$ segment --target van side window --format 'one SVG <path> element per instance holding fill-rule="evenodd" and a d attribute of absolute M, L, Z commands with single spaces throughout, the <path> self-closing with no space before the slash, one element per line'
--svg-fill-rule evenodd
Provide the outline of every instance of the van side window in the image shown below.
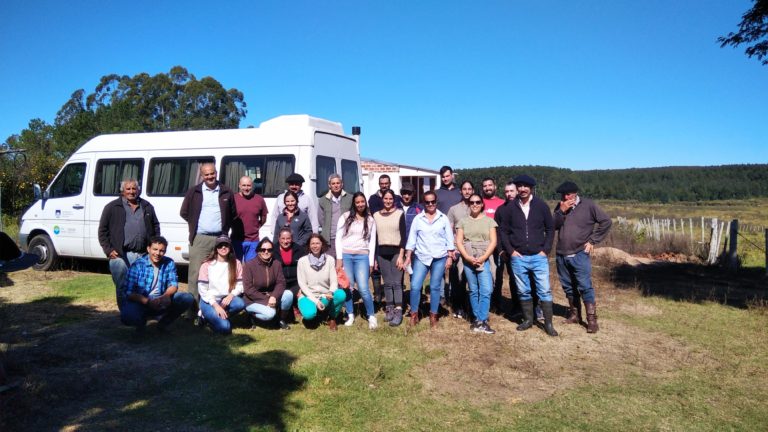
<path fill-rule="evenodd" d="M 118 159 L 108 160 L 104 159 L 98 161 L 96 167 L 94 186 L 93 194 L 97 196 L 114 196 L 120 194 L 120 184 L 123 180 L 132 179 L 136 179 L 141 187 L 143 183 L 142 179 L 144 159 Z"/>
<path fill-rule="evenodd" d="M 253 181 L 253 192 L 266 197 L 276 197 L 285 190 L 285 179 L 294 171 L 295 159 L 293 155 L 281 155 L 257 156 L 241 155 L 243 156 L 227 156 L 222 159 L 222 164 L 219 179 L 235 192 L 239 190 L 239 181 L 242 176 L 249 176 Z"/>
<path fill-rule="evenodd" d="M 49 198 L 60 198 L 80 195 L 82 191 L 85 176 L 86 164 L 84 163 L 72 163 L 64 167 L 59 175 L 49 189 Z"/>
<path fill-rule="evenodd" d="M 341 174 L 344 181 L 344 188 L 347 192 L 352 193 L 358 192 L 360 189 L 360 185 L 358 175 L 358 165 L 356 161 L 342 159 L 341 164 L 342 173 Z"/>
<path fill-rule="evenodd" d="M 202 181 L 199 172 L 200 165 L 204 163 L 214 163 L 214 158 L 210 157 L 194 157 L 190 158 L 154 158 L 150 160 L 148 184 L 148 195 L 153 196 L 184 196 L 188 189 Z"/>
<path fill-rule="evenodd" d="M 331 157 L 318 155 L 316 158 L 316 170 L 315 168 L 317 183 L 316 188 L 317 196 L 320 197 L 324 195 L 328 192 L 328 176 L 337 172 L 336 167 L 335 159 Z M 343 175 L 341 179 L 345 180 Z"/>

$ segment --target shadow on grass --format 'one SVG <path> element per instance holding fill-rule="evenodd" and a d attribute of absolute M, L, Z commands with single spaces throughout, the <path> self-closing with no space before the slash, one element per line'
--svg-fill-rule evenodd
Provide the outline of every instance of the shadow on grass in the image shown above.
<path fill-rule="evenodd" d="M 744 269 L 731 273 L 721 267 L 682 263 L 656 263 L 633 266 L 625 264 L 611 269 L 611 280 L 620 288 L 639 288 L 643 295 L 664 297 L 675 300 L 695 302 L 711 301 L 740 308 L 764 304 L 768 298 L 768 282 L 763 269 Z"/>
<path fill-rule="evenodd" d="M 17 388 L 0 394 L 0 430 L 59 430 L 71 428 L 82 430 L 228 430 L 235 431 L 288 429 L 286 423 L 301 407 L 291 402 L 289 396 L 304 386 L 306 379 L 293 373 L 290 368 L 297 358 L 287 351 L 279 349 L 260 349 L 257 337 L 240 331 L 229 337 L 218 337 L 183 320 L 175 322 L 168 333 L 158 333 L 152 324 L 144 335 L 139 335 L 129 328 L 121 326 L 116 311 L 100 311 L 87 305 L 72 304 L 72 297 L 49 297 L 21 304 L 0 303 L 0 347 L 10 380 L 20 384 Z"/>

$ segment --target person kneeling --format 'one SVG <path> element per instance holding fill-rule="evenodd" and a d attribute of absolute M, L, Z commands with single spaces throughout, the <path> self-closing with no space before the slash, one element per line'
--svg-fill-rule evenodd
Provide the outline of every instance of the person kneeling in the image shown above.
<path fill-rule="evenodd" d="M 284 330 L 290 329 L 288 322 L 289 316 L 292 312 L 293 293 L 286 289 L 286 284 L 281 264 L 273 259 L 273 242 L 267 238 L 262 238 L 257 247 L 257 258 L 249 261 L 244 265 L 243 274 L 244 299 L 247 311 L 253 319 L 266 322 L 273 320 L 277 314 L 278 300 L 280 311 L 279 327 Z"/>
<path fill-rule="evenodd" d="M 331 330 L 336 330 L 336 319 L 347 297 L 346 291 L 338 287 L 337 276 L 334 258 L 326 254 L 328 245 L 323 237 L 318 234 L 311 234 L 308 246 L 310 253 L 299 259 L 297 269 L 297 279 L 301 292 L 301 296 L 298 301 L 298 306 L 303 318 L 305 326 L 316 318 L 320 312 L 328 315 L 328 325 Z"/>
<path fill-rule="evenodd" d="M 178 292 L 178 278 L 175 264 L 173 260 L 165 256 L 168 241 L 162 236 L 154 236 L 150 240 L 146 255 L 138 259 L 131 265 L 123 285 L 126 301 L 121 312 L 121 320 L 125 325 L 135 327 L 139 331 L 144 331 L 147 319 L 158 318 L 157 329 L 162 330 L 192 306 L 194 299 L 192 295 L 186 292 Z"/>
<path fill-rule="evenodd" d="M 229 236 L 223 235 L 217 238 L 215 249 L 206 259 L 200 269 L 198 279 L 198 288 L 200 296 L 199 308 L 203 325 L 207 323 L 215 333 L 227 335 L 231 333 L 232 326 L 229 317 L 237 314 L 245 308 L 244 300 L 239 296 L 243 293 L 242 275 L 243 271 L 241 263 L 236 259 Z"/>

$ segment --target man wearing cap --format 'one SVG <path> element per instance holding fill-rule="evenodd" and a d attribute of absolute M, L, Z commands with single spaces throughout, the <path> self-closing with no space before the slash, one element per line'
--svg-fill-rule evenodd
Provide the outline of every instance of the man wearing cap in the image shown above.
<path fill-rule="evenodd" d="M 266 203 L 262 196 L 253 192 L 253 180 L 248 176 L 242 176 L 239 182 L 239 193 L 234 195 L 237 216 L 233 222 L 232 229 L 232 241 L 233 251 L 238 259 L 244 263 L 256 257 L 256 246 L 259 241 L 259 230 L 264 223 L 266 223 L 268 212 Z"/>
<path fill-rule="evenodd" d="M 319 233 L 318 202 L 310 195 L 303 192 L 302 187 L 305 180 L 299 173 L 291 173 L 286 179 L 287 189 L 296 193 L 298 197 L 298 208 L 303 212 L 307 214 L 314 233 Z M 285 193 L 282 193 L 277 197 L 273 213 L 276 218 L 284 210 L 285 205 L 283 200 Z"/>
<path fill-rule="evenodd" d="M 194 319 L 199 301 L 197 282 L 200 267 L 205 259 L 215 247 L 215 240 L 219 235 L 228 234 L 233 220 L 237 215 L 233 193 L 229 187 L 217 180 L 217 172 L 213 163 L 203 163 L 200 167 L 200 174 L 203 181 L 187 191 L 181 206 L 180 215 L 188 223 L 189 233 L 189 245 L 188 290 L 194 297 L 195 301 L 187 316 Z"/>
<path fill-rule="evenodd" d="M 139 197 L 140 187 L 136 179 L 128 179 L 120 182 L 120 190 L 121 196 L 107 204 L 103 209 L 98 228 L 98 240 L 104 252 L 109 259 L 109 266 L 116 292 L 118 309 L 121 310 L 124 302 L 122 285 L 129 267 L 139 258 L 145 254 L 150 238 L 160 234 L 160 225 L 153 206 L 147 201 Z"/>
<path fill-rule="evenodd" d="M 454 176 L 451 167 L 446 165 L 441 167 L 439 171 L 441 180 L 441 187 L 435 190 L 437 201 L 438 210 L 447 215 L 451 207 L 459 203 L 462 199 L 460 190 L 456 185 L 454 181 Z"/>
<path fill-rule="evenodd" d="M 524 321 L 517 327 L 517 331 L 525 331 L 534 325 L 534 312 L 529 275 L 532 275 L 544 317 L 544 329 L 549 336 L 558 336 L 553 326 L 553 307 L 551 290 L 549 280 L 549 268 L 547 256 L 551 249 L 554 236 L 552 215 L 545 202 L 531 193 L 536 184 L 536 180 L 527 175 L 520 175 L 512 179 L 519 195 L 512 201 L 504 205 L 508 207 L 502 226 L 503 231 L 501 237 L 504 249 L 509 255 L 524 317 Z"/>
<path fill-rule="evenodd" d="M 554 227 L 558 232 L 557 252 L 556 260 L 558 275 L 569 304 L 568 316 L 563 323 L 572 324 L 581 322 L 581 299 L 584 302 L 587 316 L 587 333 L 595 333 L 600 329 L 597 322 L 595 298 L 591 277 L 591 262 L 590 255 L 594 245 L 602 241 L 608 233 L 612 224 L 610 217 L 591 200 L 580 196 L 578 186 L 569 180 L 559 186 L 556 191 L 561 195 L 561 200 L 554 209 Z"/>
<path fill-rule="evenodd" d="M 319 219 L 321 223 L 321 233 L 330 245 L 327 253 L 332 256 L 335 256 L 335 240 L 337 223 L 340 215 L 351 208 L 352 202 L 352 196 L 343 189 L 343 179 L 338 173 L 332 173 L 328 179 L 328 191 L 324 196 L 319 199 Z M 308 245 L 300 245 L 305 248 Z"/>

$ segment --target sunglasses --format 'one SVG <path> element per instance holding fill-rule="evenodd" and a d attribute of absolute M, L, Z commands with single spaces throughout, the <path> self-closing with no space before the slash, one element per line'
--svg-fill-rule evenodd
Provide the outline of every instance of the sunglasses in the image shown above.
<path fill-rule="evenodd" d="M 435 200 L 426 200 L 424 201 L 425 205 L 435 205 L 437 201 Z"/>
<path fill-rule="evenodd" d="M 480 205 L 484 203 L 482 201 L 472 200 L 474 201 L 470 201 L 468 202 L 472 205 Z"/>
<path fill-rule="evenodd" d="M 258 252 L 263 253 L 272 253 L 272 249 L 268 248 L 260 248 L 259 247 Z"/>
<path fill-rule="evenodd" d="M 220 244 L 216 246 L 217 249 L 226 248 L 230 248 L 230 245 L 228 244 Z"/>

